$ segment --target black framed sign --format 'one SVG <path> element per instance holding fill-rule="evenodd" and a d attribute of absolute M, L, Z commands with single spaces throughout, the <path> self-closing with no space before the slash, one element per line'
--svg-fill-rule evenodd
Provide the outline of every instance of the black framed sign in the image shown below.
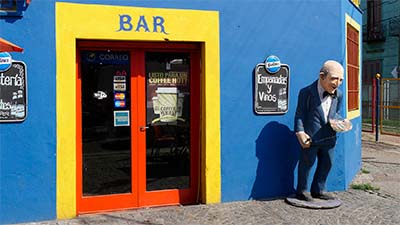
<path fill-rule="evenodd" d="M 26 78 L 26 67 L 25 63 L 18 61 L 13 61 L 7 69 L 2 71 L 0 67 L 0 122 L 15 122 L 24 121 L 26 117 L 27 113 L 27 96 L 26 89 L 27 91 Z"/>
<path fill-rule="evenodd" d="M 24 8 L 25 8 L 29 5 L 30 1 L 31 0 L 0 0 L 0 16 L 22 16 Z"/>
<path fill-rule="evenodd" d="M 255 113 L 260 114 L 283 114 L 288 111 L 289 99 L 289 66 L 285 64 L 281 64 L 279 58 L 272 55 L 266 59 L 265 63 L 261 63 L 256 66 L 255 71 L 255 79 L 254 107 Z"/>

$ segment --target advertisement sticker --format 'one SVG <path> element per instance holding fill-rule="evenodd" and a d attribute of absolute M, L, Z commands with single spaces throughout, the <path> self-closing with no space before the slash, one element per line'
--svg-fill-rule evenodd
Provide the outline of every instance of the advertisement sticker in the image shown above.
<path fill-rule="evenodd" d="M 130 112 L 127 110 L 123 110 L 125 111 L 114 111 L 114 127 L 121 126 L 129 126 L 130 124 Z"/>

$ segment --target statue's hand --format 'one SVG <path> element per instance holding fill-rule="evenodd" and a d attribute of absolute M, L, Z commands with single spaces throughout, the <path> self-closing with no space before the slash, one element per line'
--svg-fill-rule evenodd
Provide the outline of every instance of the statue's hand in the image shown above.
<path fill-rule="evenodd" d="M 310 136 L 303 131 L 298 131 L 300 132 L 296 132 L 296 136 L 297 136 L 299 142 L 303 149 L 309 148 L 311 144 L 311 140 Z"/>
<path fill-rule="evenodd" d="M 342 120 L 334 119 L 330 119 L 329 121 L 332 128 L 334 130 L 337 132 L 344 132 L 348 131 L 352 129 L 352 122 L 347 119 L 340 119 Z"/>

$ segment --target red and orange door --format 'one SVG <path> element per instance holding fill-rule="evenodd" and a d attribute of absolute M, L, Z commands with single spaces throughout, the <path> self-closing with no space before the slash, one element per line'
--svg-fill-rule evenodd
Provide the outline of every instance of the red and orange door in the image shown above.
<path fill-rule="evenodd" d="M 200 73 L 200 50 L 196 44 L 117 42 L 77 41 L 77 97 L 76 101 L 77 135 L 77 183 L 77 214 L 83 213 L 148 206 L 195 203 L 198 199 L 199 169 Z"/>

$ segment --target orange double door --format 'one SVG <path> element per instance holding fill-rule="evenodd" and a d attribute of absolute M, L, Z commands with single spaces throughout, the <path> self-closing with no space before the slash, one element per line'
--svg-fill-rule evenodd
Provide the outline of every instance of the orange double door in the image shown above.
<path fill-rule="evenodd" d="M 77 187 L 77 214 L 111 210 L 153 206 L 197 203 L 199 194 L 200 128 L 200 49 L 197 44 L 187 43 L 116 42 L 106 41 L 83 41 L 77 41 L 77 96 L 77 125 Z"/>

